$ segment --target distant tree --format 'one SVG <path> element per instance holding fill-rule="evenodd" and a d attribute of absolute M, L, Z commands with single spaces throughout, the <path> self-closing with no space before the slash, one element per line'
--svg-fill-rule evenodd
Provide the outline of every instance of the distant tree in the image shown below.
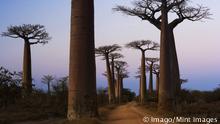
<path fill-rule="evenodd" d="M 99 87 L 97 90 L 97 96 L 98 104 L 100 105 L 104 105 L 108 104 L 108 98 L 107 94 L 108 88 Z"/>
<path fill-rule="evenodd" d="M 153 93 L 153 67 L 154 63 L 159 61 L 159 58 L 146 58 L 146 61 L 149 66 L 149 72 L 150 70 L 149 75 L 150 73 L 149 78 L 149 89 L 148 92 L 149 90 L 149 95 L 152 95 Z"/>
<path fill-rule="evenodd" d="M 115 44 L 113 45 L 102 46 L 95 49 L 95 53 L 99 56 L 103 56 L 106 61 L 106 68 L 107 74 L 108 84 L 108 88 L 109 102 L 110 104 L 115 102 L 115 94 L 113 82 L 112 75 L 110 67 L 109 57 L 110 53 L 114 53 L 113 52 L 121 50 L 121 47 L 119 45 Z"/>
<path fill-rule="evenodd" d="M 158 99 L 159 89 L 159 80 L 160 72 L 160 68 L 158 64 L 154 64 L 153 67 L 153 72 L 156 76 L 156 95 Z"/>
<path fill-rule="evenodd" d="M 188 81 L 188 79 L 180 79 L 180 82 L 178 86 L 178 90 L 177 88 L 178 92 L 176 93 L 179 93 L 180 92 L 182 88 L 181 89 L 182 84 L 189 82 Z"/>
<path fill-rule="evenodd" d="M 43 83 L 47 85 L 48 89 L 48 95 L 51 95 L 51 89 L 50 89 L 52 81 L 55 79 L 52 75 L 44 75 L 41 80 L 42 82 Z"/>
<path fill-rule="evenodd" d="M 160 87 L 159 104 L 158 108 L 162 111 L 175 111 L 175 101 L 177 97 L 177 85 L 180 81 L 179 68 L 176 51 L 174 34 L 173 32 L 174 28 L 185 20 L 194 21 L 198 21 L 202 19 L 207 18 L 210 14 L 209 9 L 200 5 L 194 7 L 189 5 L 190 0 L 135 0 L 133 4 L 134 6 L 133 8 L 122 6 L 118 6 L 113 10 L 121 12 L 127 15 L 133 16 L 137 16 L 143 20 L 147 20 L 149 22 L 161 31 L 160 62 Z M 176 19 L 175 17 L 176 14 Z"/>
<path fill-rule="evenodd" d="M 122 93 L 122 102 L 132 102 L 130 101 L 134 100 L 134 99 L 136 95 L 134 91 L 133 93 L 130 89 L 124 88 L 123 88 Z"/>
<path fill-rule="evenodd" d="M 63 77 L 62 77 L 58 79 L 57 78 L 57 82 L 60 86 L 60 91 L 64 93 L 66 90 L 67 92 L 67 86 L 69 77 L 67 76 Z"/>
<path fill-rule="evenodd" d="M 16 26 L 12 26 L 8 27 L 7 31 L 2 33 L 1 35 L 6 37 L 15 38 L 15 39 L 19 38 L 23 39 L 24 43 L 24 47 L 23 66 L 23 80 L 22 85 L 25 90 L 26 94 L 30 94 L 32 90 L 32 81 L 31 62 L 31 45 L 40 44 L 45 44 L 49 42 L 47 41 L 51 39 L 46 31 L 44 26 L 42 25 L 36 24 L 38 25 L 26 24 L 22 24 L 24 25 Z"/>
<path fill-rule="evenodd" d="M 123 81 L 124 78 L 128 78 L 128 72 L 126 71 L 126 67 L 128 66 L 126 62 L 122 61 L 115 61 L 115 66 L 117 74 L 117 78 L 115 90 L 116 90 L 116 98 L 118 103 L 120 103 L 122 98 Z"/>
<path fill-rule="evenodd" d="M 134 41 L 127 44 L 126 45 L 127 48 L 131 48 L 135 49 L 140 50 L 142 54 L 141 61 L 141 103 L 143 104 L 145 102 L 146 96 L 146 72 L 145 67 L 146 69 L 145 60 L 145 52 L 151 50 L 158 50 L 159 46 L 159 44 L 149 40 L 142 40 L 138 41 Z"/>
<path fill-rule="evenodd" d="M 112 77 L 112 81 L 115 89 L 116 88 L 116 84 L 115 86 L 116 83 L 115 74 L 115 68 L 114 64 L 115 62 L 114 61 L 121 58 L 125 58 L 124 57 L 122 54 L 118 53 L 110 53 L 109 56 L 109 58 L 111 62 L 110 61 L 111 65 L 111 69 Z M 115 96 L 116 94 L 116 89 L 115 91 Z"/>
<path fill-rule="evenodd" d="M 137 73 L 136 71 L 136 75 L 135 78 L 139 79 L 139 102 L 141 102 L 141 67 L 139 67 Z M 146 73 L 149 71 L 149 67 L 147 65 L 145 69 Z"/>
<path fill-rule="evenodd" d="M 21 87 L 19 86 L 21 82 L 18 76 L 17 77 L 18 73 L 16 72 L 11 72 L 7 69 L 3 68 L 5 67 L 0 67 L 0 109 L 3 108 L 3 109 L 8 107 L 7 106 L 11 103 L 14 104 L 17 100 L 17 99 L 21 98 Z"/>

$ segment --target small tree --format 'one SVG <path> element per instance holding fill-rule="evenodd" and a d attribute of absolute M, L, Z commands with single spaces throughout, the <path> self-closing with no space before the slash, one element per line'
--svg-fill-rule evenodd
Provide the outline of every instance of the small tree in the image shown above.
<path fill-rule="evenodd" d="M 143 104 L 145 102 L 146 94 L 146 71 L 145 67 L 146 69 L 145 60 L 145 52 L 151 50 L 158 50 L 159 46 L 159 44 L 155 42 L 148 40 L 141 40 L 139 41 L 134 41 L 127 44 L 126 45 L 127 48 L 131 48 L 135 49 L 140 50 L 142 54 L 141 61 L 141 103 Z"/>
<path fill-rule="evenodd" d="M 3 109 L 8 107 L 7 106 L 11 103 L 12 104 L 14 104 L 18 98 L 21 98 L 21 87 L 19 86 L 21 82 L 21 81 L 17 75 L 19 74 L 16 72 L 11 72 L 3 67 L 0 67 L 0 109 L 3 108 Z"/>
<path fill-rule="evenodd" d="M 35 24 L 37 25 L 27 24 L 22 24 L 24 25 L 16 26 L 9 26 L 6 32 L 4 32 L 0 35 L 7 37 L 14 38 L 16 39 L 19 38 L 23 39 L 24 43 L 24 47 L 23 66 L 23 80 L 22 85 L 25 90 L 25 91 L 27 94 L 31 93 L 32 89 L 32 81 L 31 62 L 31 45 L 40 44 L 44 44 L 48 43 L 48 40 L 50 40 L 49 34 L 47 33 L 44 26 L 43 25 Z"/>
<path fill-rule="evenodd" d="M 50 89 L 52 81 L 55 79 L 52 75 L 44 75 L 41 80 L 42 82 L 43 83 L 47 85 L 48 89 L 48 95 L 51 95 L 51 87 Z"/>
<path fill-rule="evenodd" d="M 149 75 L 149 89 L 148 92 L 149 90 L 149 95 L 152 95 L 153 93 L 153 67 L 154 63 L 159 61 L 159 58 L 146 58 L 146 61 L 149 66 L 149 72 L 150 70 Z"/>
<path fill-rule="evenodd" d="M 95 53 L 99 56 L 103 56 L 106 61 L 106 69 L 107 73 L 108 85 L 108 91 L 109 101 L 110 105 L 112 103 L 114 103 L 115 99 L 115 94 L 113 82 L 112 75 L 110 67 L 109 56 L 110 53 L 121 50 L 121 47 L 119 45 L 115 44 L 114 45 L 102 46 L 95 49 Z"/>

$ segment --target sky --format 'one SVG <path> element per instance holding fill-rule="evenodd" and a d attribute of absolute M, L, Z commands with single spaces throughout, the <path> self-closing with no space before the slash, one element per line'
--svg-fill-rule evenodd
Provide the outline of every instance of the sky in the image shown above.
<path fill-rule="evenodd" d="M 0 32 L 6 31 L 7 27 L 11 25 L 32 24 L 39 24 L 44 25 L 52 38 L 47 45 L 38 45 L 32 46 L 32 71 L 35 85 L 39 87 L 47 87 L 43 84 L 39 82 L 42 76 L 48 74 L 60 77 L 68 75 L 69 54 L 70 14 L 70 0 L 0 0 Z M 220 85 L 220 66 L 219 68 L 220 58 L 219 54 L 220 52 L 220 37 L 219 33 L 220 27 L 220 0 L 193 0 L 193 4 L 196 3 L 209 7 L 212 19 L 195 22 L 185 21 L 175 29 L 175 37 L 180 70 L 181 78 L 188 79 L 187 83 L 183 85 L 183 88 L 194 90 L 212 90 Z M 118 44 L 123 47 L 121 53 L 125 56 L 124 61 L 128 62 L 129 78 L 124 80 L 124 86 L 138 92 L 138 79 L 134 78 L 135 74 L 140 63 L 140 52 L 136 50 L 124 48 L 126 43 L 136 40 L 152 40 L 159 43 L 160 37 L 160 31 L 146 21 L 143 21 L 136 17 L 131 17 L 111 10 L 117 5 L 122 5 L 131 6 L 131 0 L 95 0 L 95 43 L 96 47 L 104 45 Z M 20 39 L 15 39 L 0 37 L 0 65 L 7 68 L 12 71 L 22 71 L 23 49 L 24 42 Z M 96 62 L 97 72 L 97 87 L 107 87 L 107 80 L 102 74 L 105 70 L 105 63 L 98 57 Z M 146 52 L 147 57 L 159 57 L 159 52 Z"/>

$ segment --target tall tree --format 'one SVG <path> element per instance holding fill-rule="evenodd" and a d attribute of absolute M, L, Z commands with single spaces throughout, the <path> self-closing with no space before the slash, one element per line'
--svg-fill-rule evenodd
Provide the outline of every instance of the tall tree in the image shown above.
<path fill-rule="evenodd" d="M 27 94 L 30 94 L 32 90 L 32 78 L 31 59 L 31 45 L 40 44 L 45 44 L 49 42 L 47 41 L 51 39 L 46 31 L 44 26 L 43 25 L 35 24 L 37 25 L 27 24 L 22 24 L 24 25 L 16 26 L 9 26 L 7 29 L 7 31 L 2 33 L 1 35 L 6 37 L 15 38 L 15 39 L 19 38 L 23 39 L 24 43 L 24 47 L 23 64 L 23 78 L 22 85 L 24 89 Z"/>
<path fill-rule="evenodd" d="M 151 95 L 153 94 L 153 67 L 154 63 L 159 61 L 159 58 L 146 58 L 146 61 L 149 66 L 149 72 L 150 70 L 149 75 L 149 91 L 148 89 L 149 95 Z"/>
<path fill-rule="evenodd" d="M 109 54 L 109 58 L 111 61 L 111 68 L 112 78 L 112 82 L 115 90 L 116 88 L 116 84 L 115 86 L 116 83 L 115 74 L 115 68 L 114 64 L 115 62 L 114 61 L 120 58 L 121 58 L 125 57 L 121 54 L 119 53 L 111 53 Z M 115 96 L 116 94 L 116 90 L 115 91 Z"/>
<path fill-rule="evenodd" d="M 175 44 L 175 40 L 173 31 L 176 26 L 186 20 L 194 21 L 198 21 L 204 18 L 208 18 L 209 14 L 209 9 L 200 5 L 196 7 L 188 6 L 189 0 L 135 0 L 133 4 L 134 6 L 133 8 L 122 6 L 118 6 L 113 10 L 119 11 L 131 16 L 136 16 L 142 19 L 142 20 L 146 20 L 152 24 L 161 31 L 160 60 L 160 72 L 161 70 L 160 81 L 159 106 L 159 110 L 164 111 L 171 111 L 175 110 L 175 100 L 177 96 L 173 95 L 177 93 L 177 85 L 180 81 L 179 68 Z M 171 15 L 173 20 L 168 20 L 168 15 Z M 175 17 L 176 14 L 176 19 Z"/>
<path fill-rule="evenodd" d="M 158 50 L 159 46 L 159 44 L 149 40 L 142 40 L 138 41 L 134 41 L 127 44 L 126 45 L 127 48 L 131 48 L 135 49 L 140 50 L 142 55 L 141 60 L 141 103 L 143 104 L 145 102 L 146 96 L 146 72 L 145 57 L 145 52 L 149 50 Z"/>
<path fill-rule="evenodd" d="M 159 89 L 159 81 L 160 69 L 159 71 L 160 68 L 158 64 L 154 64 L 153 67 L 153 72 L 156 76 L 156 95 L 158 99 Z"/>
<path fill-rule="evenodd" d="M 94 44 L 94 0 L 72 0 L 71 9 L 71 22 L 70 45 L 70 56 L 69 75 L 69 79 L 68 102 L 68 112 L 67 117 L 70 121 L 78 118 L 91 117 L 97 116 L 98 113 L 97 108 L 96 82 L 96 72 Z"/>
<path fill-rule="evenodd" d="M 114 66 L 116 69 L 117 75 L 116 88 L 115 86 L 116 94 L 116 99 L 119 104 L 121 101 L 122 94 L 123 84 L 123 78 L 126 78 L 127 74 L 128 75 L 126 70 L 124 69 L 127 67 L 127 63 L 123 61 L 115 61 L 115 66 Z"/>
<path fill-rule="evenodd" d="M 121 103 L 123 98 L 123 92 L 124 86 L 123 83 L 124 85 L 124 80 L 125 78 L 129 78 L 129 76 L 127 70 L 125 70 L 123 69 L 120 73 L 119 87 L 118 90 L 119 88 L 119 103 Z"/>
<path fill-rule="evenodd" d="M 136 71 L 137 76 L 136 74 L 135 78 L 139 79 L 139 102 L 141 102 L 141 67 L 139 67 L 137 73 Z M 149 71 L 149 67 L 147 65 L 145 69 L 146 73 Z"/>
<path fill-rule="evenodd" d="M 111 104 L 115 102 L 115 94 L 113 81 L 112 76 L 110 64 L 109 57 L 110 53 L 114 53 L 113 52 L 121 50 L 121 47 L 119 45 L 115 44 L 113 45 L 101 46 L 95 49 L 96 54 L 99 56 L 103 56 L 105 61 L 106 61 L 106 69 L 107 73 L 108 85 L 108 90 L 109 104 Z"/>
<path fill-rule="evenodd" d="M 48 95 L 51 95 L 51 84 L 52 82 L 55 78 L 51 75 L 44 75 L 41 80 L 43 84 L 44 83 L 47 85 L 48 89 Z"/>

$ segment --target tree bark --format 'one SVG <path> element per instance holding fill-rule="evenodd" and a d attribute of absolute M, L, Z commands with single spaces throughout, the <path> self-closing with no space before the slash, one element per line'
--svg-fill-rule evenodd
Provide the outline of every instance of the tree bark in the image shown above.
<path fill-rule="evenodd" d="M 159 74 L 156 74 L 156 96 L 158 99 L 159 89 Z"/>
<path fill-rule="evenodd" d="M 143 104 L 145 102 L 146 98 L 146 72 L 145 57 L 145 51 L 142 51 L 141 66 L 141 104 Z"/>
<path fill-rule="evenodd" d="M 114 86 L 112 82 L 112 76 L 111 72 L 110 67 L 109 57 L 107 53 L 105 56 L 106 62 L 107 75 L 108 83 L 108 90 L 109 104 L 111 104 L 115 102 L 115 93 L 113 89 L 114 89 Z"/>
<path fill-rule="evenodd" d="M 116 83 L 115 78 L 115 72 L 114 67 L 115 69 L 114 64 L 114 58 L 112 56 L 111 65 L 111 70 L 112 74 L 110 75 L 112 75 L 112 79 L 113 89 L 114 95 L 117 95 L 116 94 L 115 88 L 116 86 L 115 81 Z M 113 96 L 115 97 L 117 96 L 115 96 Z"/>
<path fill-rule="evenodd" d="M 177 102 L 179 94 L 181 87 L 180 89 L 181 85 L 180 87 L 181 84 L 180 79 L 180 75 L 178 61 L 176 50 L 175 41 L 173 29 L 171 26 L 169 30 L 170 43 L 169 41 L 170 45 L 171 55 L 171 64 L 170 62 L 171 66 L 172 74 L 173 77 L 172 77 L 174 84 L 174 88 L 175 100 L 176 105 L 177 103 Z"/>
<path fill-rule="evenodd" d="M 122 96 L 123 84 L 123 78 L 121 76 L 119 79 L 119 89 L 118 87 L 119 91 L 119 104 L 120 104 L 122 100 Z"/>
<path fill-rule="evenodd" d="M 117 69 L 117 77 L 116 86 L 115 92 L 116 90 L 116 92 L 115 96 L 116 94 L 116 101 L 118 104 L 119 100 L 119 92 L 120 78 L 120 72 L 119 71 L 121 70 Z"/>
<path fill-rule="evenodd" d="M 142 90 L 141 85 L 141 77 L 139 77 L 139 101 L 141 104 L 141 88 Z"/>
<path fill-rule="evenodd" d="M 159 99 L 158 110 L 161 111 L 173 111 L 174 107 L 174 99 L 173 90 L 173 86 L 172 73 L 171 73 L 172 71 L 170 63 L 171 59 L 170 46 L 169 40 L 170 42 L 169 34 L 168 17 L 168 13 L 166 0 L 163 0 L 162 4 L 161 13 L 162 14 L 161 31 L 160 56 L 160 76 L 159 83 L 160 81 L 159 90 Z"/>
<path fill-rule="evenodd" d="M 31 51 L 30 44 L 28 40 L 25 40 L 24 45 L 24 49 L 23 64 L 23 74 L 22 81 L 23 79 L 22 85 L 24 89 L 26 95 L 29 95 L 32 91 L 32 75 L 31 60 Z"/>
<path fill-rule="evenodd" d="M 50 96 L 51 95 L 50 88 L 50 82 L 48 82 L 48 95 Z"/>
<path fill-rule="evenodd" d="M 71 23 L 70 46 L 70 57 L 69 74 L 68 107 L 68 111 L 67 116 L 68 120 L 73 120 L 79 118 L 94 117 L 98 115 L 97 107 L 96 84 L 96 70 L 95 63 L 94 40 L 94 0 L 72 0 L 71 13 Z"/>
<path fill-rule="evenodd" d="M 149 89 L 148 92 L 149 90 L 149 95 L 152 95 L 153 93 L 153 63 L 152 61 L 150 65 L 150 69 L 149 82 Z"/>

